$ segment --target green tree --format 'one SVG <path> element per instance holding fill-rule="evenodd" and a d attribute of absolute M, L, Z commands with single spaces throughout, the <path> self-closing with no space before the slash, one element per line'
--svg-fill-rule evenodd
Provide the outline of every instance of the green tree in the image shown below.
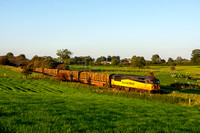
<path fill-rule="evenodd" d="M 152 63 L 155 64 L 160 64 L 161 63 L 161 59 L 159 55 L 158 54 L 154 54 L 156 55 L 153 55 L 151 59 L 152 59 Z"/>
<path fill-rule="evenodd" d="M 101 63 L 102 61 L 106 61 L 106 57 L 102 56 L 98 58 L 97 58 L 96 62 Z"/>
<path fill-rule="evenodd" d="M 41 62 L 41 67 L 44 68 L 54 69 L 56 66 L 56 62 L 53 58 L 49 57 L 44 57 L 44 58 Z"/>
<path fill-rule="evenodd" d="M 113 56 L 111 57 L 112 61 L 114 59 L 116 59 L 120 61 L 120 56 Z"/>
<path fill-rule="evenodd" d="M 60 57 L 58 57 L 59 61 L 61 61 L 65 63 L 69 62 L 68 61 L 68 59 L 70 59 L 70 57 L 72 54 L 72 52 L 67 49 L 60 49 L 62 50 L 57 50 L 57 51 L 56 55 Z"/>
<path fill-rule="evenodd" d="M 5 55 L 8 57 L 13 57 L 15 55 L 11 52 L 9 52 Z"/>
<path fill-rule="evenodd" d="M 176 65 L 175 61 L 171 58 L 169 56 L 167 63 L 167 64 L 175 66 L 173 65 Z"/>
<path fill-rule="evenodd" d="M 86 56 L 86 58 L 85 56 L 83 60 L 86 67 L 87 66 L 88 66 L 91 60 L 92 62 L 93 60 L 90 56 Z"/>
<path fill-rule="evenodd" d="M 110 55 L 109 55 L 106 60 L 110 62 L 111 62 L 112 58 Z"/>
<path fill-rule="evenodd" d="M 168 60 L 167 64 L 168 63 L 169 64 L 173 64 L 174 62 L 174 60 L 173 59 L 169 57 Z"/>
<path fill-rule="evenodd" d="M 144 57 L 138 57 L 140 56 L 136 57 L 138 56 L 133 56 L 131 59 L 131 64 L 133 67 L 137 67 L 142 68 L 146 65 Z"/>
<path fill-rule="evenodd" d="M 112 59 L 111 64 L 112 65 L 117 65 L 121 62 L 117 59 Z"/>
<path fill-rule="evenodd" d="M 197 64 L 198 62 L 197 61 L 199 60 L 200 56 L 200 49 L 196 49 L 194 50 L 193 50 L 191 55 L 192 57 L 191 56 L 191 61 L 193 64 Z"/>
<path fill-rule="evenodd" d="M 27 79 L 27 76 L 31 75 L 33 71 L 33 64 L 29 64 L 29 65 L 23 67 L 23 69 L 21 73 L 21 74 L 26 76 Z"/>

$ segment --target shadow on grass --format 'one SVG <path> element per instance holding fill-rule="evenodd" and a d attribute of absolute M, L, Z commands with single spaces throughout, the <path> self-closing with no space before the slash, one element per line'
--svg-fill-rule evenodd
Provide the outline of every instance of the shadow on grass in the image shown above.
<path fill-rule="evenodd" d="M 161 89 L 161 93 L 166 94 L 170 94 L 174 91 L 177 91 L 182 93 L 193 94 L 200 94 L 200 89 L 192 89 L 188 88 L 174 87 L 161 85 L 160 87 Z"/>

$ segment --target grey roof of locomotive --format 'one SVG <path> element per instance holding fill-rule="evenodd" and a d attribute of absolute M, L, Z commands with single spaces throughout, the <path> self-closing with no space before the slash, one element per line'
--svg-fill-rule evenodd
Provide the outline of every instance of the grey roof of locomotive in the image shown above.
<path fill-rule="evenodd" d="M 154 77 L 144 76 L 130 75 L 114 74 L 113 73 L 112 78 L 113 78 L 117 76 L 120 76 L 122 78 L 120 79 L 125 79 L 138 80 L 158 80 L 158 79 Z"/>

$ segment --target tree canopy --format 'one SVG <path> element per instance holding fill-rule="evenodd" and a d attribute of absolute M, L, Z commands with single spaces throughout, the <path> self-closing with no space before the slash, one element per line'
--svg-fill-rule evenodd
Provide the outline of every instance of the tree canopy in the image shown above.
<path fill-rule="evenodd" d="M 199 64 L 200 62 L 199 63 L 200 57 L 200 49 L 197 49 L 193 50 L 191 55 L 192 57 L 191 58 L 191 62 L 195 64 Z"/>
<path fill-rule="evenodd" d="M 56 55 L 59 56 L 59 58 L 58 56 L 59 61 L 66 63 L 69 61 L 67 60 L 71 58 L 70 57 L 72 54 L 72 52 L 67 49 L 60 49 L 62 50 L 57 50 L 57 51 Z"/>
<path fill-rule="evenodd" d="M 139 57 L 141 56 L 136 57 L 138 56 L 133 56 L 131 59 L 131 64 L 133 67 L 137 67 L 142 68 L 146 65 L 144 57 Z"/>

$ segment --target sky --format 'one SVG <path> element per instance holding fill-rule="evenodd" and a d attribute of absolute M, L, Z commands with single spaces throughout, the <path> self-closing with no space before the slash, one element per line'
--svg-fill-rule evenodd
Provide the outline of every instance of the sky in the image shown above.
<path fill-rule="evenodd" d="M 138 56 L 143 56 L 145 59 L 150 60 L 153 54 L 157 54 L 163 59 L 167 60 L 170 56 L 175 60 L 179 55 L 183 58 L 190 59 L 191 57 L 192 50 L 200 48 L 200 0 L 0 0 L 0 55 L 5 55 L 6 53 L 11 52 L 16 56 L 20 54 L 25 54 L 27 58 L 31 59 L 34 55 L 43 56 L 51 56 L 55 58 L 57 50 L 62 49 L 67 49 L 73 52 L 72 57 L 77 56 L 90 56 L 94 58 L 111 55 L 112 56 L 119 56 L 122 58 L 130 58 L 135 55 Z"/>

